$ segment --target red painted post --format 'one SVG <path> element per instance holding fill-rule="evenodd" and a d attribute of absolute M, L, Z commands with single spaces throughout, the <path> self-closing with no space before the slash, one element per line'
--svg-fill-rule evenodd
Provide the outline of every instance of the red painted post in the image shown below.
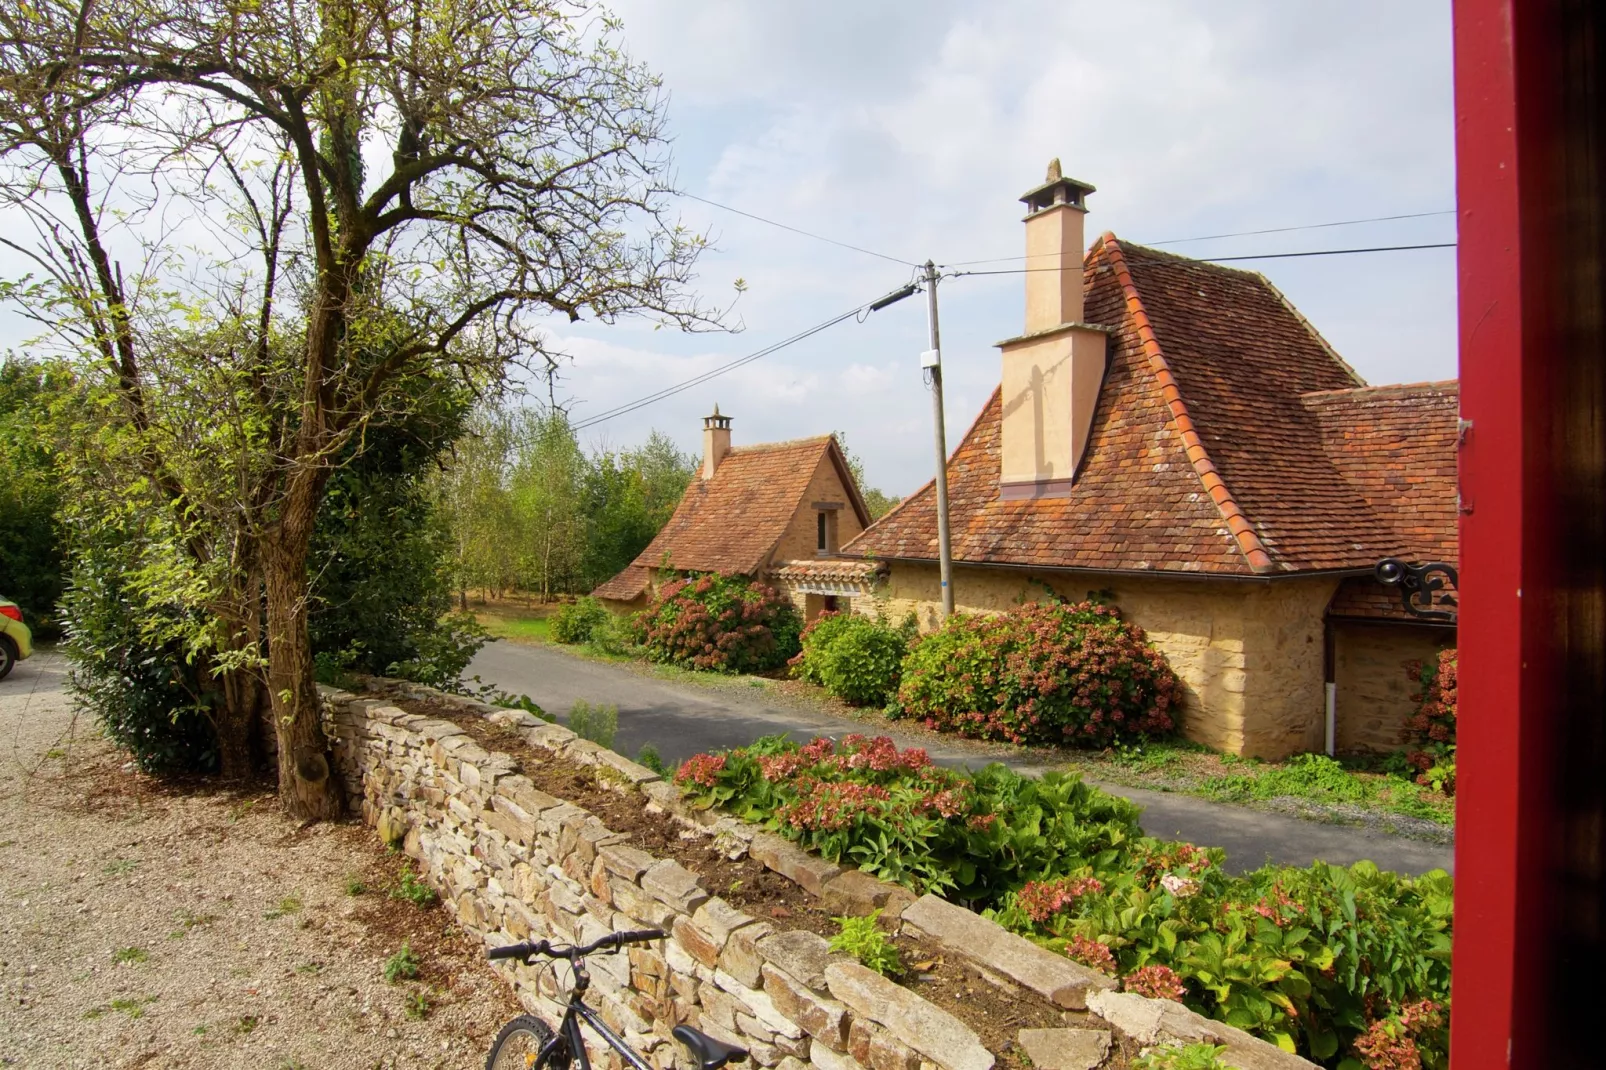
<path fill-rule="evenodd" d="M 1554 116 L 1546 86 L 1549 4 L 1515 4 L 1510 0 L 1456 0 L 1454 11 L 1461 403 L 1465 429 L 1460 456 L 1460 627 L 1455 931 L 1451 1050 L 1453 1070 L 1545 1066 L 1543 1013 L 1548 814 L 1546 800 L 1550 583 L 1546 566 L 1551 505 L 1543 447 L 1549 401 L 1546 366 L 1552 352 L 1547 301 L 1546 157 Z"/>

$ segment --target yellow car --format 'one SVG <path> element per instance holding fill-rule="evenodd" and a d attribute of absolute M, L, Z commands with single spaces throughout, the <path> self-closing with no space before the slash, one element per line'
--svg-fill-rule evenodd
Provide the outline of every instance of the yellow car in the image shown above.
<path fill-rule="evenodd" d="M 30 657 L 33 651 L 31 631 L 23 621 L 20 606 L 0 596 L 0 679 L 4 679 L 17 661 Z"/>

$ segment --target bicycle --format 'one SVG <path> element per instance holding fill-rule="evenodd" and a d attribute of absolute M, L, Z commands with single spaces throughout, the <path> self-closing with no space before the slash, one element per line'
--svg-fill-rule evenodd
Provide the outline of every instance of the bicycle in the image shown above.
<path fill-rule="evenodd" d="M 495 948 L 489 951 L 489 959 L 519 959 L 527 965 L 538 956 L 569 962 L 574 976 L 564 1015 L 555 1033 L 540 1017 L 522 1014 L 508 1022 L 498 1034 L 487 1059 L 485 1070 L 586 1070 L 591 1067 L 579 1025 L 583 1020 L 634 1070 L 655 1070 L 619 1036 L 583 1001 L 591 979 L 585 967 L 585 957 L 596 952 L 617 953 L 627 945 L 661 939 L 667 935 L 658 929 L 612 933 L 584 946 L 556 945 L 544 940 Z M 741 1063 L 750 1054 L 743 1048 L 722 1042 L 690 1026 L 680 1025 L 672 1029 L 672 1036 L 687 1048 L 701 1070 L 719 1070 L 728 1063 Z"/>

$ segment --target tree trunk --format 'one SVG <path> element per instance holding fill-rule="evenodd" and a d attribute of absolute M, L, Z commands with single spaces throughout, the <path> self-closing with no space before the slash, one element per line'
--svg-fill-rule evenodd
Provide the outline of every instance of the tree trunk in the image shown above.
<path fill-rule="evenodd" d="M 321 700 L 316 686 L 308 625 L 310 590 L 307 566 L 314 516 L 321 486 L 315 476 L 304 472 L 299 480 L 293 480 L 278 523 L 266 541 L 265 571 L 268 627 L 268 689 L 278 748 L 278 779 L 280 806 L 292 817 L 305 821 L 335 819 L 344 811 L 341 787 L 333 774 L 331 756 L 322 723 Z"/>

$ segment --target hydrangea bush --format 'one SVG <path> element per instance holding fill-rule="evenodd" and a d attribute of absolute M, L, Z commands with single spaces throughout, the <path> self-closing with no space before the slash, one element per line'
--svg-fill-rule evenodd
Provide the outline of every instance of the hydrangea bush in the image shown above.
<path fill-rule="evenodd" d="M 1417 782 L 1452 796 L 1455 790 L 1456 715 L 1457 701 L 1457 651 L 1452 648 L 1441 651 L 1435 660 L 1427 663 L 1414 662 L 1406 667 L 1422 688 L 1413 698 L 1417 703 L 1417 711 L 1407 722 L 1408 742 L 1406 760 L 1417 773 Z"/>
<path fill-rule="evenodd" d="M 1351 1070 L 1443 1069 L 1448 1043 L 1441 1011 L 1448 1006 L 1452 881 L 1442 871 L 1408 879 L 1363 862 L 1353 866 L 1267 867 L 1240 877 L 1225 873 L 1222 852 L 1143 836 L 1134 806 L 1061 774 L 1029 779 L 996 764 L 972 773 L 936 767 L 922 749 L 899 750 L 890 739 L 850 736 L 837 743 L 820 738 L 804 746 L 776 737 L 737 750 L 696 756 L 682 765 L 676 777 L 693 803 L 715 805 L 777 831 L 830 860 L 865 869 L 878 877 L 984 909 L 1004 926 L 1117 979 L 1124 990 L 1174 1000 L 1330 1066 Z"/>
<path fill-rule="evenodd" d="M 632 637 L 650 660 L 694 669 L 731 673 L 760 672 L 782 666 L 798 653 L 801 622 L 794 605 L 772 587 L 737 577 L 708 574 L 672 582 L 661 588 L 658 600 L 632 620 Z"/>
<path fill-rule="evenodd" d="M 1179 682 L 1163 656 L 1150 645 L 1142 628 L 1123 620 L 1114 608 L 1091 602 L 1073 604 L 1029 603 L 1004 614 L 989 616 L 954 615 L 941 629 L 918 640 L 905 660 L 894 713 L 919 720 L 924 726 L 975 738 L 1029 744 L 1105 747 L 1117 742 L 1167 735 L 1175 727 L 1172 710 Z"/>

